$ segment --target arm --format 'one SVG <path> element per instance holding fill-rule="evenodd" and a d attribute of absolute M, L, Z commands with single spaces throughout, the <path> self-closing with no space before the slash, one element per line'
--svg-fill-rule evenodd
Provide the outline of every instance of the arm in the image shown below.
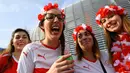
<path fill-rule="evenodd" d="M 17 71 L 19 73 L 33 73 L 34 68 L 33 57 L 33 50 L 30 49 L 28 44 L 27 46 L 25 46 L 23 50 L 19 59 Z"/>

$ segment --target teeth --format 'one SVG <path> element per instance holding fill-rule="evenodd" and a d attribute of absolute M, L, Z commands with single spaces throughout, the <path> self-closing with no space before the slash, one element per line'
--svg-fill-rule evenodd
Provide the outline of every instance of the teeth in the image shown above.
<path fill-rule="evenodd" d="M 59 29 L 59 27 L 53 27 L 53 29 Z"/>
<path fill-rule="evenodd" d="M 53 28 L 52 26 L 52 31 L 60 32 L 59 31 L 59 27 L 55 26 Z"/>

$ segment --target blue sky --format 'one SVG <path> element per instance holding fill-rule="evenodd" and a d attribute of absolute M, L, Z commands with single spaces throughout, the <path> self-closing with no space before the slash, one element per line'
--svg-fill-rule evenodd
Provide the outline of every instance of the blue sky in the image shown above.
<path fill-rule="evenodd" d="M 63 8 L 70 4 L 74 3 L 75 2 L 80 0 L 0 0 L 0 47 L 2 47 L 6 48 L 9 43 L 10 39 L 11 39 L 11 35 L 14 29 L 15 30 L 17 28 L 26 28 L 28 30 L 32 30 L 36 28 L 38 24 L 38 21 L 37 16 L 40 12 L 42 7 L 50 2 L 55 3 L 53 2 L 58 2 L 58 4 L 59 4 L 61 8 Z"/>

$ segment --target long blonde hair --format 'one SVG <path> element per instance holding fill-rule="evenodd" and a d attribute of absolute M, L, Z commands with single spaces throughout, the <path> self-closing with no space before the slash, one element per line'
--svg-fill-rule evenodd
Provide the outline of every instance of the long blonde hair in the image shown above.
<path fill-rule="evenodd" d="M 106 41 L 106 45 L 108 49 L 109 56 L 109 60 L 112 64 L 113 63 L 112 60 L 112 55 L 113 53 L 111 51 L 112 43 L 114 42 L 112 38 L 111 32 L 110 32 L 107 30 L 102 26 L 104 30 L 105 37 Z M 124 31 L 128 33 L 129 35 L 130 33 L 130 22 L 127 15 L 124 15 L 120 16 L 122 20 L 123 27 Z M 116 35 L 116 34 L 115 33 L 115 35 Z"/>

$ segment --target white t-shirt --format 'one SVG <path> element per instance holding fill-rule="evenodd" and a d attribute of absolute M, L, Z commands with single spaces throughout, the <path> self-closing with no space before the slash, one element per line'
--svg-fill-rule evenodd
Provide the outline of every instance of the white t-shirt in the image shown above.
<path fill-rule="evenodd" d="M 75 72 L 73 73 L 104 73 L 99 60 L 96 60 L 96 62 L 89 61 L 84 58 L 83 57 L 81 61 L 76 60 L 78 59 L 76 58 L 74 62 L 75 66 L 74 64 L 74 68 Z M 101 59 L 102 63 L 104 66 L 107 72 L 108 73 L 115 73 L 114 69 L 111 64 L 108 63 L 108 55 L 105 51 L 101 51 Z"/>
<path fill-rule="evenodd" d="M 61 50 L 60 45 L 58 48 L 54 49 L 51 48 L 51 47 L 44 45 L 39 41 L 40 42 L 34 42 L 29 44 L 25 46 L 22 52 L 19 60 L 18 69 L 17 68 L 18 73 L 46 73 L 46 71 L 48 71 L 51 66 L 58 58 L 58 56 L 62 55 L 61 54 Z M 67 45 L 65 45 L 66 49 L 65 47 L 65 53 L 69 53 L 69 47 L 68 49 Z"/>

